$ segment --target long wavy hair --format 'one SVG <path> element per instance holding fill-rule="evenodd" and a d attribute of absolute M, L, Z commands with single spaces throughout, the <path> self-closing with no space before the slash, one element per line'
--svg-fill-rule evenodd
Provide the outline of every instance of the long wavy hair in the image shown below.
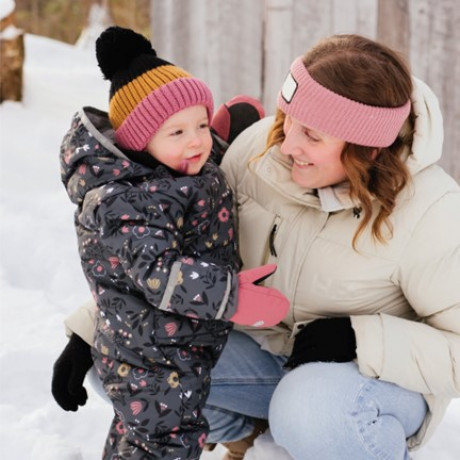
<path fill-rule="evenodd" d="M 336 93 L 348 98 L 371 106 L 390 107 L 398 107 L 406 103 L 412 92 L 412 81 L 409 69 L 404 60 L 394 51 L 379 43 L 357 35 L 335 35 L 321 41 L 303 56 L 303 61 L 311 76 L 323 86 Z M 386 148 L 368 147 L 346 143 L 341 155 L 341 161 L 345 169 L 350 185 L 350 197 L 360 203 L 362 218 L 353 239 L 353 246 L 356 250 L 357 239 L 372 219 L 373 200 L 377 200 L 379 207 L 378 213 L 372 224 L 372 236 L 378 241 L 383 243 L 392 236 L 392 228 L 389 217 L 395 206 L 397 194 L 406 186 L 410 177 L 404 162 L 403 154 L 406 146 L 412 146 L 415 118 L 412 109 L 403 129 L 393 144 Z M 274 145 L 283 143 L 285 136 L 283 131 L 284 113 L 278 110 L 268 137 L 266 151 Z M 389 233 L 383 231 L 384 225 Z"/>

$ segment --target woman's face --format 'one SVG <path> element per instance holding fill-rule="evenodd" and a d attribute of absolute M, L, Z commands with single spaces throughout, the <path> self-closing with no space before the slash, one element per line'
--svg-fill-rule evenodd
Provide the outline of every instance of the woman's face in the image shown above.
<path fill-rule="evenodd" d="M 345 146 L 345 142 L 341 140 L 309 128 L 301 124 L 291 117 L 286 115 L 283 127 L 285 138 L 281 146 L 281 152 L 285 155 L 290 156 L 292 160 L 292 180 L 302 187 L 315 189 L 333 185 L 345 181 L 347 177 L 344 167 L 340 160 L 341 154 Z"/>

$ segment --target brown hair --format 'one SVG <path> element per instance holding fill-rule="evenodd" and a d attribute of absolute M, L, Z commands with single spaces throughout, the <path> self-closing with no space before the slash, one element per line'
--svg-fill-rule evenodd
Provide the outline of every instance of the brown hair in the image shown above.
<path fill-rule="evenodd" d="M 406 103 L 412 92 L 411 74 L 404 60 L 394 51 L 379 43 L 357 35 L 336 35 L 321 41 L 303 56 L 303 61 L 310 74 L 318 83 L 332 91 L 350 99 L 369 105 L 383 107 L 399 107 Z M 412 144 L 415 117 L 411 110 L 404 135 L 400 134 L 393 144 L 385 148 L 379 148 L 377 157 L 375 157 L 376 148 L 347 143 L 340 156 L 350 183 L 350 196 L 361 204 L 363 217 L 353 238 L 353 247 L 356 247 L 357 239 L 372 218 L 372 198 L 376 199 L 380 206 L 378 213 L 372 225 L 372 236 L 381 243 L 387 240 L 383 233 L 383 225 L 387 227 L 391 237 L 392 227 L 388 219 L 395 206 L 396 197 L 409 181 L 409 174 L 402 157 L 404 147 Z M 274 145 L 282 143 L 285 137 L 283 131 L 284 113 L 278 110 L 267 140 L 267 149 Z"/>

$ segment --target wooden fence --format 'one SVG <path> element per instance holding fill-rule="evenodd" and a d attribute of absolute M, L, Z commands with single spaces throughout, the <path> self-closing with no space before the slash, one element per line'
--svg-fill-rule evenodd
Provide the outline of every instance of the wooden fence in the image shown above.
<path fill-rule="evenodd" d="M 154 45 L 160 54 L 173 62 L 183 66 L 208 83 L 213 91 L 217 104 L 239 93 L 244 93 L 260 98 L 269 113 L 274 113 L 276 95 L 283 81 L 290 64 L 295 57 L 302 54 L 319 39 L 335 33 L 355 33 L 378 39 L 408 56 L 414 75 L 427 82 L 438 96 L 444 116 L 445 138 L 442 166 L 460 182 L 460 0 L 202 0 L 151 0 L 151 28 Z"/>

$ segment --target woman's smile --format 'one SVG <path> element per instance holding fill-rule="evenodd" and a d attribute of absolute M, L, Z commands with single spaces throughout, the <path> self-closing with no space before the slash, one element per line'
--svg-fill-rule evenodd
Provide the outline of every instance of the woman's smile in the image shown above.
<path fill-rule="evenodd" d="M 304 167 L 313 166 L 313 163 L 308 162 L 304 161 L 302 161 L 293 157 L 291 157 L 296 165 L 300 167 Z"/>

